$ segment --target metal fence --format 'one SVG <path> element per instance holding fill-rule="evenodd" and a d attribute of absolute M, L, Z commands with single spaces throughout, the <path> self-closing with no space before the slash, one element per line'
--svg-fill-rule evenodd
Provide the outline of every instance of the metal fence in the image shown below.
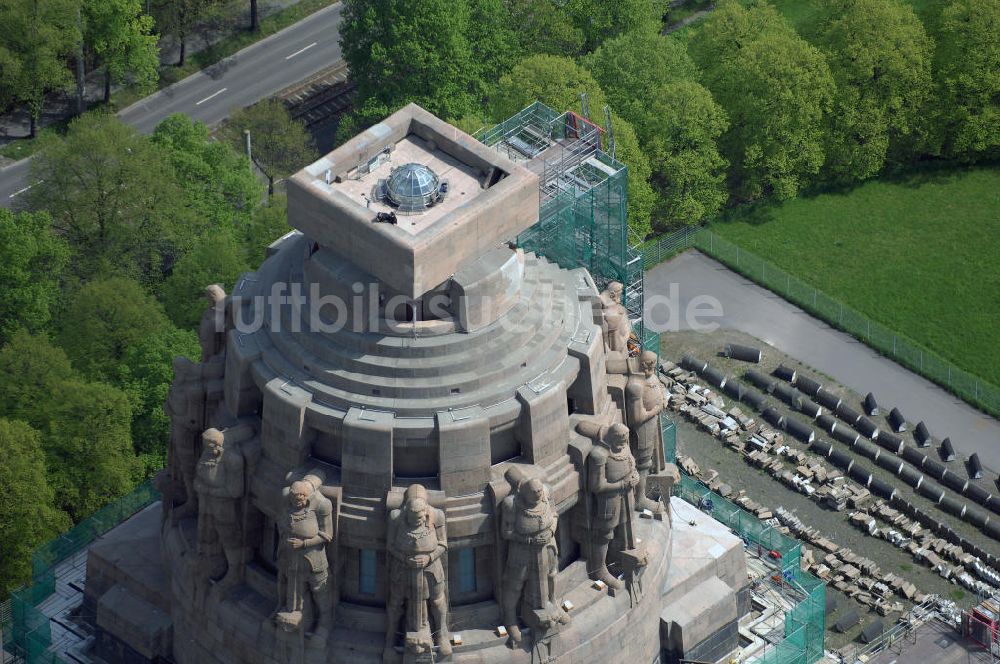
<path fill-rule="evenodd" d="M 937 354 L 902 334 L 888 328 L 769 262 L 705 228 L 686 228 L 658 237 L 640 246 L 646 270 L 689 248 L 695 248 L 766 288 L 774 292 L 829 324 L 847 333 L 884 355 L 939 385 L 971 404 L 996 417 L 1000 417 L 1000 388 L 954 365 Z"/>

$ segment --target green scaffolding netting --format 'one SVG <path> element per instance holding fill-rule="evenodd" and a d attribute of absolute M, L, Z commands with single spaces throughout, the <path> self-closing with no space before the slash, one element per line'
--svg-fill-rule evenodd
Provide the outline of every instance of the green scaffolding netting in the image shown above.
<path fill-rule="evenodd" d="M 779 532 L 690 477 L 683 475 L 675 490 L 675 495 L 709 513 L 717 520 L 728 526 L 763 558 L 771 561 L 780 573 L 779 580 L 801 600 L 785 615 L 784 639 L 754 661 L 759 664 L 812 664 L 823 657 L 825 638 L 825 583 L 800 569 L 801 551 L 800 542 Z"/>
<path fill-rule="evenodd" d="M 5 647 L 16 656 L 28 664 L 53 664 L 64 661 L 49 650 L 52 645 L 50 619 L 37 607 L 55 592 L 55 566 L 87 547 L 93 541 L 130 517 L 159 499 L 159 494 L 153 487 L 151 481 L 147 481 L 125 496 L 100 509 L 67 532 L 36 550 L 32 557 L 32 583 L 14 592 L 6 604 L 7 609 L 0 609 Z"/>

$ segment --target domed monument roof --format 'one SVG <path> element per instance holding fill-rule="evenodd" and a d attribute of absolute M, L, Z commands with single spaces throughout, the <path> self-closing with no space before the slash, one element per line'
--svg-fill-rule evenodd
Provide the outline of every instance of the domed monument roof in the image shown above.
<path fill-rule="evenodd" d="M 394 170 L 388 179 L 386 187 L 386 193 L 389 199 L 403 212 L 418 212 L 423 210 L 434 203 L 439 194 L 440 178 L 428 167 L 418 163 L 407 163 Z"/>

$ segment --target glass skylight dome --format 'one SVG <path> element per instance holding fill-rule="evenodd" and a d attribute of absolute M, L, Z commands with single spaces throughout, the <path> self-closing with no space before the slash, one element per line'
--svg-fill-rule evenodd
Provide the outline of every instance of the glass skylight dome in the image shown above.
<path fill-rule="evenodd" d="M 405 213 L 423 211 L 438 200 L 440 193 L 440 179 L 431 169 L 424 165 L 416 163 L 407 163 L 393 170 L 386 184 L 385 195 L 393 205 L 398 207 L 399 211 Z"/>

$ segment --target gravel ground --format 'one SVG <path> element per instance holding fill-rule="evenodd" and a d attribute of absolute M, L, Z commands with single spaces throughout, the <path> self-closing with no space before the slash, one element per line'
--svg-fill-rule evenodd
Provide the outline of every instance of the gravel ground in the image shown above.
<path fill-rule="evenodd" d="M 745 489 L 751 498 L 773 509 L 782 506 L 796 514 L 803 522 L 816 526 L 831 540 L 877 562 L 883 570 L 903 577 L 912 582 L 923 592 L 937 594 L 969 605 L 972 598 L 961 588 L 948 582 L 916 561 L 907 553 L 883 540 L 871 537 L 850 525 L 847 520 L 848 511 L 837 512 L 823 508 L 802 494 L 791 490 L 764 472 L 746 463 L 741 456 L 685 419 L 678 417 L 678 452 L 692 456 L 703 470 L 714 468 L 735 491 Z M 761 348 L 764 352 L 763 362 L 755 368 L 768 373 L 779 364 L 790 366 L 820 380 L 843 399 L 860 403 L 859 396 L 832 382 L 828 377 L 788 357 L 761 341 L 738 331 L 722 330 L 709 334 L 690 332 L 674 333 L 665 338 L 663 357 L 676 362 L 687 352 L 731 375 L 740 377 L 751 365 L 717 355 L 727 341 Z M 937 514 L 965 536 L 986 546 L 998 545 L 971 525 L 939 511 L 928 501 L 869 459 L 859 456 L 860 461 L 877 477 L 890 481 L 912 501 L 932 514 Z M 839 601 L 840 610 L 827 618 L 831 625 L 849 604 L 857 607 L 862 616 L 862 625 L 882 617 L 829 588 Z M 827 649 L 836 649 L 855 639 L 860 631 L 860 625 L 846 634 L 827 632 Z M 881 618 L 887 624 L 894 622 L 896 615 Z M 759 420 L 759 415 L 742 406 L 745 412 Z M 849 450 L 846 445 L 834 442 L 838 449 Z M 770 399 L 776 407 L 784 407 L 782 402 Z M 805 446 L 795 441 L 789 442 L 802 450 Z M 727 405 L 733 401 L 724 395 Z M 906 433 L 907 443 L 913 439 Z"/>

